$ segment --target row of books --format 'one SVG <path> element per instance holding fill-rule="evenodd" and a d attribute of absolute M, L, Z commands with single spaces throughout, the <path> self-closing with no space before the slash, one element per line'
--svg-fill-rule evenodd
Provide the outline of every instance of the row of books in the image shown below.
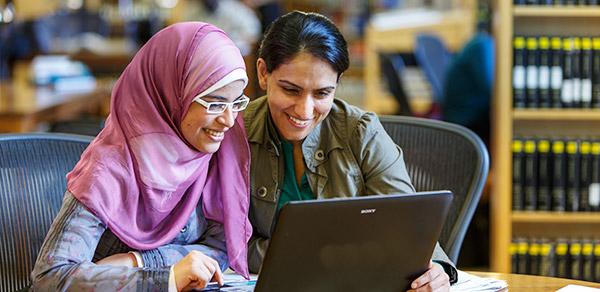
<path fill-rule="evenodd" d="M 555 240 L 528 238 L 515 238 L 511 243 L 510 249 L 512 268 L 513 273 L 537 275 L 575 279 L 580 280 L 600 282 L 600 239 L 572 239 L 560 238 Z"/>
<path fill-rule="evenodd" d="M 515 0 L 512 2 L 516 5 L 600 5 L 600 1 L 598 0 Z"/>
<path fill-rule="evenodd" d="M 515 108 L 600 108 L 600 37 L 577 37 L 515 36 L 513 42 L 513 104 Z"/>
<path fill-rule="evenodd" d="M 513 210 L 572 211 L 600 211 L 600 140 L 545 138 L 525 138 L 515 137 L 512 144 L 513 162 L 513 198 L 512 202 Z"/>

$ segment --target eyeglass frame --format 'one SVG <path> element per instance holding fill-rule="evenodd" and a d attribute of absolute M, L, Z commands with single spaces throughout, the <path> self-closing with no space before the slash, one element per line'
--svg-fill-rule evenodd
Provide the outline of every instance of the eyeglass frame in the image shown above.
<path fill-rule="evenodd" d="M 239 98 L 232 102 L 208 102 L 204 100 L 200 97 L 196 97 L 193 101 L 197 102 L 205 108 L 207 113 L 212 114 L 220 114 L 224 112 L 229 108 L 234 112 L 239 112 L 245 110 L 249 104 L 250 98 L 245 95 L 242 94 Z M 221 111 L 212 111 L 209 109 L 211 105 L 215 105 L 213 104 L 225 105 L 225 108 Z M 239 102 L 245 102 L 245 104 L 243 108 L 238 110 L 234 110 L 233 105 Z"/>

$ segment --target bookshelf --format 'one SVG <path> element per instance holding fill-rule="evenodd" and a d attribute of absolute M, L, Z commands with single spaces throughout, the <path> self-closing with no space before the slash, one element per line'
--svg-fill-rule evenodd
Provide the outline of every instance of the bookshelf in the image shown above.
<path fill-rule="evenodd" d="M 557 214 L 556 212 L 538 211 L 534 212 L 520 211 L 513 211 L 511 217 L 512 221 L 516 223 L 542 223 L 546 224 L 561 223 L 575 224 L 584 223 L 595 223 L 600 224 L 600 215 L 596 212 L 562 213 Z"/>
<path fill-rule="evenodd" d="M 510 244 L 513 237 L 524 236 L 551 237 L 577 237 L 600 238 L 600 212 L 512 211 L 512 140 L 514 135 L 545 136 L 600 136 L 600 109 L 513 109 L 512 71 L 513 61 L 513 35 L 534 36 L 598 36 L 598 28 L 600 24 L 600 7 L 580 6 L 516 6 L 510 1 L 494 1 L 493 29 L 497 44 L 496 58 L 497 62 L 496 81 L 492 106 L 492 133 L 493 181 L 490 198 L 491 202 L 491 246 L 490 261 L 492 270 L 506 273 L 511 272 Z"/>
<path fill-rule="evenodd" d="M 572 110 L 550 109 L 518 109 L 513 111 L 513 119 L 519 121 L 521 120 L 525 121 L 529 120 L 534 121 L 548 121 L 552 120 L 565 121 L 583 121 L 596 122 L 600 121 L 600 109 L 586 109 Z"/>
<path fill-rule="evenodd" d="M 600 17 L 600 8 L 594 7 L 585 6 L 581 7 L 563 7 L 533 6 L 519 7 L 515 6 L 513 9 L 513 13 L 514 17 L 553 17 L 557 18 L 576 17 Z"/>

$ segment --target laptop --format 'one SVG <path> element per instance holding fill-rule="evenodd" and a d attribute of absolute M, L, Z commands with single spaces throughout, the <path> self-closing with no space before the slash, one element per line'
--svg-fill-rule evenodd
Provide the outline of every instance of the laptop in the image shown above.
<path fill-rule="evenodd" d="M 289 202 L 282 208 L 257 281 L 231 283 L 215 290 L 226 291 L 253 291 L 260 292 L 283 291 L 291 292 L 298 291 L 404 291 L 408 289 L 411 282 L 427 270 L 436 242 L 439 237 L 452 201 L 452 194 L 449 190 L 409 194 L 387 195 L 300 201 Z M 202 291 L 215 291 L 210 287 Z"/>

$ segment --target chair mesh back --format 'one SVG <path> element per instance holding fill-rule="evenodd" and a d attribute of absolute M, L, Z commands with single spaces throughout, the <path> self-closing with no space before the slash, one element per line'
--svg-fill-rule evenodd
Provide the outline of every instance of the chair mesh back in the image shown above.
<path fill-rule="evenodd" d="M 66 180 L 65 175 L 75 166 L 83 151 L 91 141 L 92 137 L 60 134 L 20 134 L 18 135 L 0 135 L 0 268 L 0 291 L 15 291 L 28 286 L 30 282 L 30 273 L 33 268 L 39 250 L 50 226 L 61 205 L 63 196 L 66 189 Z"/>
<path fill-rule="evenodd" d="M 413 184 L 417 191 L 450 190 L 454 193 L 454 199 L 439 241 L 451 260 L 456 263 L 463 239 L 479 199 L 488 171 L 488 154 L 483 142 L 473 133 L 464 127 L 439 121 L 422 119 L 410 117 L 384 116 L 381 121 L 388 134 L 402 148 L 406 164 Z"/>

